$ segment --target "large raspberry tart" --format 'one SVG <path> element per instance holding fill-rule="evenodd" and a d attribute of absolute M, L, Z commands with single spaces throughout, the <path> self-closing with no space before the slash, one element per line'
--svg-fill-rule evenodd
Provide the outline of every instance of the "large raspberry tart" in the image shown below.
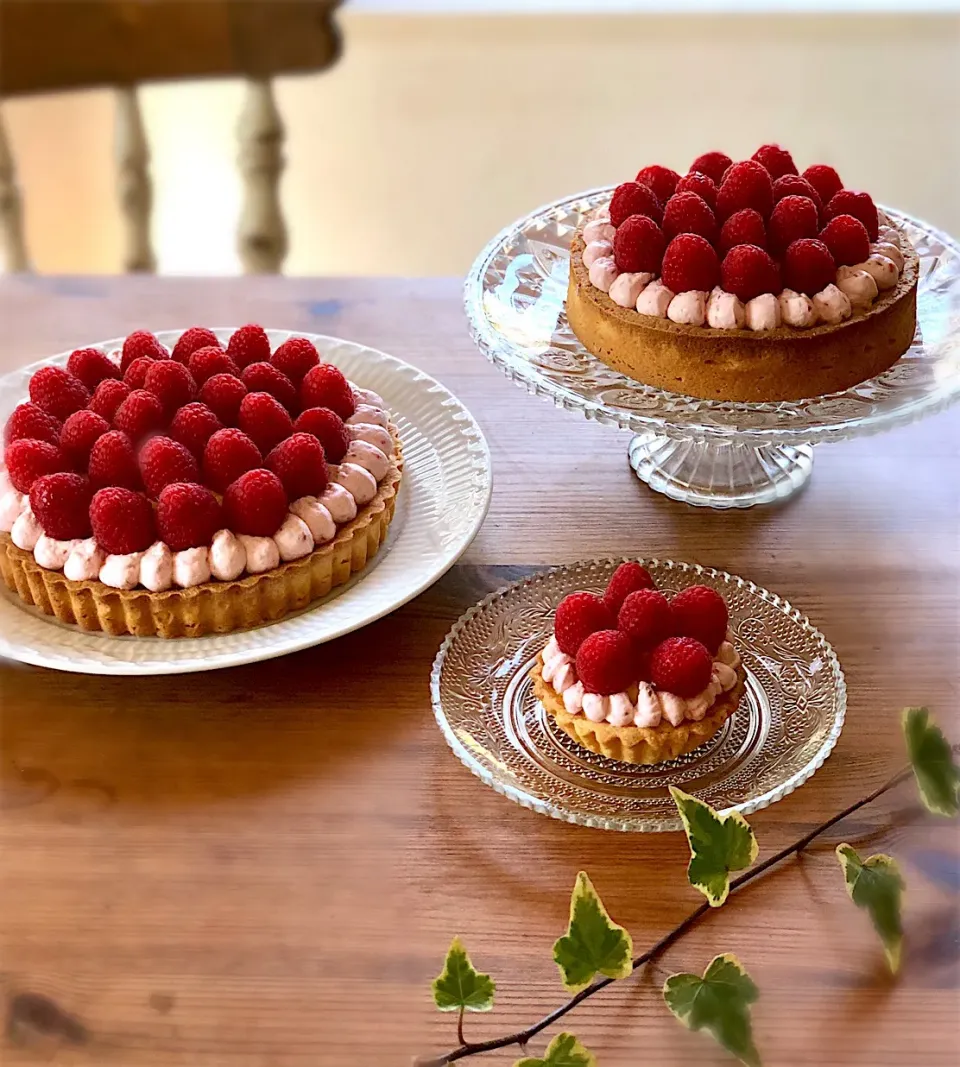
<path fill-rule="evenodd" d="M 755 402 L 800 399 L 845 390 L 890 368 L 911 345 L 915 332 L 919 259 L 906 234 L 876 207 L 869 194 L 845 189 L 833 167 L 815 163 L 800 175 L 789 152 L 777 145 L 763 145 L 751 159 L 736 164 L 721 152 L 709 152 L 694 161 L 685 177 L 662 166 L 645 167 L 633 181 L 618 185 L 609 203 L 577 229 L 572 238 L 566 312 L 572 329 L 587 349 L 610 366 L 645 384 L 704 399 Z"/>
<path fill-rule="evenodd" d="M 364 568 L 386 537 L 402 475 L 402 445 L 383 399 L 353 385 L 304 338 L 292 337 L 272 350 L 264 329 L 251 324 L 236 330 L 224 345 L 212 331 L 197 326 L 182 333 L 170 352 L 146 330 L 131 334 L 116 353 L 90 347 L 72 352 L 65 369 L 52 363 L 33 373 L 27 399 L 12 412 L 4 431 L 4 463 L 0 470 L 0 576 L 22 600 L 65 623 L 114 635 L 190 637 L 248 629 L 303 608 Z"/>

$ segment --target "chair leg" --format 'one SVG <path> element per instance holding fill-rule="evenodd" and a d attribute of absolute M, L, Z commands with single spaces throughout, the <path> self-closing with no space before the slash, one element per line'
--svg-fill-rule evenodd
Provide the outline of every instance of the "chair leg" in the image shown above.
<path fill-rule="evenodd" d="M 22 197 L 17 181 L 15 165 L 6 135 L 2 114 L 0 114 L 0 243 L 3 249 L 7 272 L 25 272 L 31 270 L 23 233 Z"/>
<path fill-rule="evenodd" d="M 150 239 L 150 225 L 152 206 L 152 184 L 149 172 L 150 155 L 135 86 L 117 89 L 116 106 L 115 152 L 119 201 L 124 223 L 124 242 L 123 267 L 126 272 L 153 272 L 156 268 L 156 262 Z"/>
<path fill-rule="evenodd" d="M 284 127 L 276 105 L 270 80 L 249 80 L 245 102 L 238 125 L 239 153 L 238 162 L 243 184 L 243 198 L 238 230 L 238 249 L 245 273 L 279 273 L 287 251 L 287 230 L 282 213 L 279 195 L 279 182 L 285 163 L 283 153 Z"/>

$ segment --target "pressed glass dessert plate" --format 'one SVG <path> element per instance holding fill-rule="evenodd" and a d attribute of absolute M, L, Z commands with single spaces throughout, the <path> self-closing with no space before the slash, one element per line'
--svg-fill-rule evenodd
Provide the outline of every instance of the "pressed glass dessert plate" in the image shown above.
<path fill-rule="evenodd" d="M 750 813 L 781 799 L 808 779 L 831 753 L 843 726 L 847 689 L 838 659 L 823 635 L 788 602 L 748 581 L 716 570 L 674 561 L 641 560 L 660 589 L 671 593 L 696 583 L 716 589 L 729 605 L 730 623 L 747 677 L 740 708 L 709 742 L 681 758 L 652 766 L 631 765 L 597 755 L 577 744 L 548 716 L 534 694 L 529 671 L 553 631 L 555 609 L 564 596 L 579 589 L 601 593 L 620 559 L 575 563 L 526 578 L 486 597 L 462 616 L 441 646 L 430 678 L 433 707 L 445 739 L 461 761 L 484 782 L 519 804 L 561 820 L 604 829 L 639 832 L 679 829 L 680 824 L 667 787 L 675 784 L 720 809 Z"/>

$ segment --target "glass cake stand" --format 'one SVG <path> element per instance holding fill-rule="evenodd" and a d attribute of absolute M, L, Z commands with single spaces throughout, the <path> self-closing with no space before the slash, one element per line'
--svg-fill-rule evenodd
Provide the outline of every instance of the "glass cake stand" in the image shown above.
<path fill-rule="evenodd" d="M 564 305 L 568 279 L 570 238 L 587 213 L 609 200 L 612 186 L 560 200 L 537 210 L 500 232 L 477 258 L 464 284 L 465 307 L 473 340 L 488 359 L 517 384 L 585 417 L 634 431 L 628 452 L 631 467 L 652 489 L 686 503 L 717 508 L 745 507 L 784 499 L 799 490 L 811 475 L 814 444 L 880 432 L 934 413 L 960 399 L 960 244 L 931 225 L 890 209 L 882 209 L 908 234 L 920 257 L 917 335 L 910 349 L 888 372 L 846 391 L 805 400 L 755 404 L 700 400 L 646 386 L 612 370 L 585 350 L 568 326 Z"/>

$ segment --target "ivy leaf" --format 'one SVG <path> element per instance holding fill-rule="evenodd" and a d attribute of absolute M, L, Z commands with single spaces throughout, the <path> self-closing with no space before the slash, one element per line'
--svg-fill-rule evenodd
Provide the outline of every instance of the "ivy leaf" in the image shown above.
<path fill-rule="evenodd" d="M 459 937 L 454 937 L 446 957 L 443 971 L 431 984 L 436 1005 L 440 1011 L 468 1010 L 475 1012 L 489 1011 L 493 1007 L 495 984 L 489 975 L 480 973 L 475 970 Z"/>
<path fill-rule="evenodd" d="M 896 861 L 888 855 L 876 854 L 863 860 L 849 844 L 844 843 L 837 846 L 836 853 L 843 871 L 849 896 L 858 907 L 867 911 L 875 928 L 883 943 L 888 964 L 892 973 L 898 971 L 903 937 L 901 918 L 901 901 L 904 883 Z"/>
<path fill-rule="evenodd" d="M 760 1067 L 760 1058 L 753 1042 L 749 1005 L 757 1000 L 759 994 L 756 986 L 735 956 L 726 954 L 714 957 L 701 978 L 694 974 L 684 973 L 671 976 L 664 984 L 663 995 L 669 1010 L 690 1030 L 707 1029 L 720 1045 L 749 1067 Z"/>
<path fill-rule="evenodd" d="M 724 903 L 728 895 L 730 882 L 729 873 L 749 867 L 757 857 L 758 845 L 752 829 L 743 817 L 735 811 L 721 816 L 711 806 L 671 785 L 670 792 L 680 814 L 691 851 L 688 873 L 690 884 L 704 894 L 711 906 L 718 907 Z"/>
<path fill-rule="evenodd" d="M 960 771 L 953 759 L 953 752 L 941 731 L 932 720 L 927 707 L 904 708 L 902 722 L 909 759 L 915 774 L 921 798 L 926 808 L 933 813 L 948 817 L 956 816 L 960 810 Z"/>
<path fill-rule="evenodd" d="M 580 1043 L 576 1036 L 570 1033 L 565 1032 L 558 1035 L 550 1043 L 543 1058 L 524 1058 L 516 1062 L 514 1067 L 596 1067 L 596 1057 Z"/>
<path fill-rule="evenodd" d="M 611 920 L 586 873 L 580 871 L 571 897 L 570 918 L 567 932 L 554 943 L 554 959 L 561 971 L 564 986 L 571 993 L 578 992 L 589 984 L 598 972 L 611 978 L 624 978 L 632 972 L 632 940 L 628 932 Z"/>

